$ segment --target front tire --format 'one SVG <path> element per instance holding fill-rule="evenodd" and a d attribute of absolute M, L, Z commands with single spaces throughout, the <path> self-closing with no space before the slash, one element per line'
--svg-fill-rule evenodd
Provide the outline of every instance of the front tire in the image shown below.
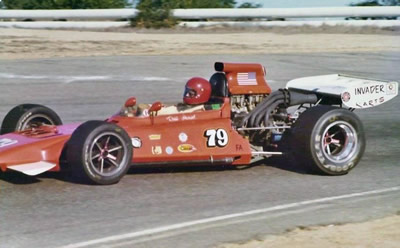
<path fill-rule="evenodd" d="M 62 122 L 59 116 L 51 109 L 45 106 L 36 104 L 22 104 L 17 106 L 10 110 L 3 120 L 2 125 L 0 130 L 0 134 L 4 134 L 12 132 L 21 131 L 31 128 L 38 127 L 42 125 L 61 125 Z"/>
<path fill-rule="evenodd" d="M 79 126 L 74 132 L 67 144 L 67 158 L 68 164 L 72 170 L 73 176 L 85 182 L 97 184 L 106 185 L 117 183 L 128 171 L 132 158 L 133 149 L 131 144 L 131 140 L 127 133 L 120 127 L 114 124 L 101 121 L 88 121 Z"/>
<path fill-rule="evenodd" d="M 295 159 L 316 173 L 330 175 L 341 175 L 346 174 L 356 166 L 360 160 L 365 150 L 365 138 L 362 124 L 359 118 L 353 113 L 345 109 L 322 105 L 311 108 L 301 114 L 296 122 L 293 126 L 291 132 L 293 137 L 291 150 L 294 151 Z"/>

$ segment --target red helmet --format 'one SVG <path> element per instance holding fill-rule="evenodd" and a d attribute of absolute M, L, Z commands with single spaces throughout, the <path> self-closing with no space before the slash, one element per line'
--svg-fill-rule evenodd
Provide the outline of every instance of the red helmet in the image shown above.
<path fill-rule="evenodd" d="M 200 104 L 208 102 L 211 95 L 211 87 L 210 83 L 206 79 L 198 77 L 194 77 L 187 81 L 183 98 L 184 103 L 191 105 Z"/>

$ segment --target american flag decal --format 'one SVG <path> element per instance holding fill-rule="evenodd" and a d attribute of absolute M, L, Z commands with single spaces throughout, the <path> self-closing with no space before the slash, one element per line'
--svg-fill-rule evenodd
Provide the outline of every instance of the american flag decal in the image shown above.
<path fill-rule="evenodd" d="M 243 86 L 252 85 L 257 85 L 256 74 L 255 72 L 248 72 L 244 73 L 239 73 L 237 74 L 237 78 L 238 84 Z"/>

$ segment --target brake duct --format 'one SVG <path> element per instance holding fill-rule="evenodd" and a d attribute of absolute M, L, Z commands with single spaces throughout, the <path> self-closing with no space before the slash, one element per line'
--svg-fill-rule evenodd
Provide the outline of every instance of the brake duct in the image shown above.
<path fill-rule="evenodd" d="M 280 89 L 272 93 L 259 104 L 254 108 L 255 109 L 251 112 L 244 118 L 243 123 L 247 123 L 246 127 L 260 127 L 263 122 L 266 127 L 271 114 L 279 105 L 284 105 L 284 107 L 288 107 L 306 103 L 315 104 L 318 100 L 317 94 L 311 93 L 306 93 L 285 89 Z"/>

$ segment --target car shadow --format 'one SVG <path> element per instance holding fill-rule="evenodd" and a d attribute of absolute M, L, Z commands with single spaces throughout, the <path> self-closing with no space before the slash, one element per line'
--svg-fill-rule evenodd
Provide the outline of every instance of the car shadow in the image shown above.
<path fill-rule="evenodd" d="M 20 185 L 31 184 L 38 183 L 41 181 L 36 177 L 29 176 L 21 173 L 11 171 L 9 172 L 1 172 L 0 175 L 0 180 L 13 184 Z"/>
<path fill-rule="evenodd" d="M 272 167 L 286 171 L 288 171 L 300 174 L 310 174 L 310 171 L 302 165 L 298 163 L 298 162 L 291 158 L 285 157 L 287 156 L 281 157 L 277 156 L 275 157 L 271 157 L 266 159 L 262 161 L 262 165 L 263 164 L 268 167 Z"/>
<path fill-rule="evenodd" d="M 245 170 L 260 166 L 273 167 L 281 170 L 293 172 L 301 174 L 311 174 L 306 169 L 296 163 L 298 162 L 282 157 L 270 157 L 272 158 L 263 159 L 252 163 L 248 165 L 239 166 L 225 165 L 201 165 L 192 166 L 194 165 L 187 166 L 175 165 L 165 166 L 137 167 L 133 166 L 129 169 L 128 174 L 161 174 L 174 173 L 211 172 L 236 171 Z M 10 171 L 5 173 L 0 173 L 0 180 L 13 184 L 19 185 L 40 183 L 44 179 L 54 179 L 65 182 L 76 184 L 80 184 L 89 185 L 85 182 L 83 182 L 79 179 L 73 177 L 69 171 L 55 172 L 47 172 L 37 176 L 30 176 L 17 172 Z"/>
<path fill-rule="evenodd" d="M 128 172 L 130 174 L 139 174 L 176 173 L 207 172 L 247 170 L 252 168 L 261 166 L 272 167 L 283 170 L 297 173 L 302 174 L 309 174 L 310 172 L 293 160 L 289 160 L 285 157 L 271 157 L 269 158 L 263 159 L 252 163 L 248 165 L 235 166 L 231 165 L 197 165 L 183 166 L 171 165 L 164 167 L 159 166 L 159 167 L 154 166 L 148 167 L 136 167 L 132 166 Z"/>
<path fill-rule="evenodd" d="M 181 173 L 202 172 L 215 172 L 220 171 L 235 170 L 239 169 L 234 166 L 226 165 L 210 166 L 212 165 L 202 166 L 199 165 L 193 166 L 194 165 L 188 166 L 168 165 L 170 166 L 160 167 L 153 166 L 147 167 L 137 167 L 133 166 L 129 169 L 128 174 L 154 174 L 175 173 Z"/>
<path fill-rule="evenodd" d="M 22 173 L 10 171 L 6 172 L 4 172 L 0 173 L 0 181 L 4 181 L 12 184 L 19 185 L 25 185 L 34 184 L 42 182 L 42 179 L 55 179 L 61 181 L 75 183 L 77 183 L 68 173 L 64 172 L 46 172 L 42 174 L 35 176 L 29 176 Z"/>

